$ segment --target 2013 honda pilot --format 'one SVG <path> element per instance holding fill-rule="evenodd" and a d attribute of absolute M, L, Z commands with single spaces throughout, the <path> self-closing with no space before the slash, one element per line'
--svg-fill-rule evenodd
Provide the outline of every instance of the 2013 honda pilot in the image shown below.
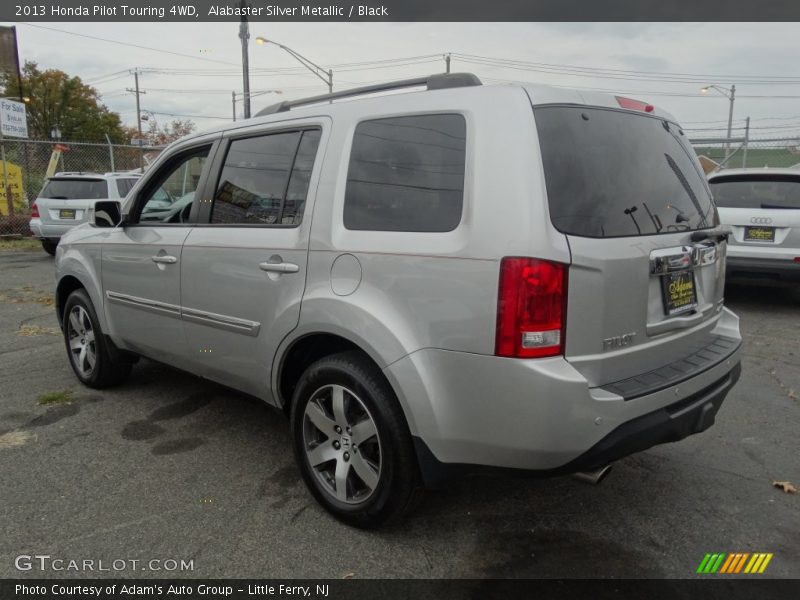
<path fill-rule="evenodd" d="M 680 125 L 668 113 L 632 99 L 530 85 L 483 85 L 471 74 L 452 74 L 399 82 L 275 105 L 249 119 L 175 142 L 131 191 L 124 204 L 98 201 L 94 224 L 71 230 L 57 251 L 57 308 L 72 369 L 84 384 L 100 388 L 123 380 L 138 356 L 149 357 L 259 397 L 289 414 L 296 457 L 309 490 L 327 510 L 350 524 L 371 528 L 405 512 L 421 488 L 454 474 L 495 466 L 547 475 L 597 471 L 621 457 L 707 429 L 740 373 L 738 318 L 723 305 L 726 241 L 704 175 Z M 154 220 L 151 205 L 178 186 L 186 203 Z"/>

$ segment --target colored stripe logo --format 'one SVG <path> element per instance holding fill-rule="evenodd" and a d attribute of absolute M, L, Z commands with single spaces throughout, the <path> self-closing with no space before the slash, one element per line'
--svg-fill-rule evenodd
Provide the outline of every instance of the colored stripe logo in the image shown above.
<path fill-rule="evenodd" d="M 707 553 L 698 567 L 696 572 L 700 574 L 763 574 L 767 566 L 773 557 L 773 553 Z"/>

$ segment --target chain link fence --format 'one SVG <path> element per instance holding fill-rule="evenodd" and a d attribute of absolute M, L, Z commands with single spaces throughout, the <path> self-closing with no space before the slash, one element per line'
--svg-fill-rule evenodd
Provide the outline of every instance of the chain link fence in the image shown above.
<path fill-rule="evenodd" d="M 29 236 L 30 208 L 44 185 L 48 168 L 56 146 L 60 146 L 62 150 L 56 166 L 56 172 L 100 173 L 146 169 L 163 148 L 95 143 L 43 140 L 23 140 L 4 138 L 2 142 L 6 162 L 5 168 L 7 179 L 5 194 L 0 194 L 0 236 Z"/>
<path fill-rule="evenodd" d="M 723 169 L 738 168 L 796 168 L 800 170 L 800 138 L 746 138 L 717 138 L 695 139 L 691 141 L 697 154 L 700 158 L 707 173 Z"/>

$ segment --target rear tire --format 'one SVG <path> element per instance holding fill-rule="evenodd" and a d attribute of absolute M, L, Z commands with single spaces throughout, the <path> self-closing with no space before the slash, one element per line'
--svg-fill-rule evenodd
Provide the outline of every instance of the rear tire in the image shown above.
<path fill-rule="evenodd" d="M 116 357 L 110 345 L 111 343 L 102 332 L 92 303 L 85 290 L 81 288 L 72 292 L 66 301 L 63 316 L 63 333 L 70 364 L 75 374 L 81 382 L 89 387 L 100 389 L 121 383 L 129 375 L 132 364 Z"/>
<path fill-rule="evenodd" d="M 339 520 L 358 528 L 374 528 L 398 518 L 414 506 L 422 491 L 416 456 L 405 417 L 394 393 L 378 368 L 360 352 L 352 351 L 326 357 L 313 364 L 303 373 L 293 395 L 291 418 L 294 452 L 304 480 L 311 493 L 322 506 Z"/>
<path fill-rule="evenodd" d="M 42 248 L 43 246 L 44 251 L 53 256 L 55 255 L 58 242 L 50 241 L 52 240 L 41 240 Z"/>

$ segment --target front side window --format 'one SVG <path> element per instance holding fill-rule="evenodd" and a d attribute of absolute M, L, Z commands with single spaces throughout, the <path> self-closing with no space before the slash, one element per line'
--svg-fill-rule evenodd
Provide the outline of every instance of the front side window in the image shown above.
<path fill-rule="evenodd" d="M 211 220 L 212 224 L 294 225 L 300 223 L 309 185 L 310 176 L 320 138 L 320 130 L 308 130 L 277 133 L 231 141 L 215 194 Z"/>
<path fill-rule="evenodd" d="M 192 205 L 195 200 L 200 180 L 208 155 L 210 146 L 185 155 L 173 164 L 165 166 L 160 173 L 156 175 L 154 184 L 150 186 L 140 214 L 139 222 L 183 222 L 187 220 Z"/>
<path fill-rule="evenodd" d="M 344 204 L 344 225 L 349 230 L 425 232 L 445 232 L 454 230 L 461 221 L 464 190 L 466 135 L 466 122 L 461 114 L 438 114 L 389 118 L 360 122 L 355 131 L 349 165 Z"/>

